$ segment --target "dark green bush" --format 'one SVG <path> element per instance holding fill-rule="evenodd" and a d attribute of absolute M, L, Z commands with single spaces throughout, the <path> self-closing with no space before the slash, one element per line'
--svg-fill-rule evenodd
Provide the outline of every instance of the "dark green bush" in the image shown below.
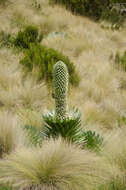
<path fill-rule="evenodd" d="M 10 47 L 13 45 L 13 39 L 14 39 L 11 34 L 3 31 L 1 31 L 0 34 L 0 47 L 5 47 L 3 46 Z"/>
<path fill-rule="evenodd" d="M 126 3 L 126 0 L 110 0 L 110 3 Z"/>
<path fill-rule="evenodd" d="M 21 64 L 25 66 L 27 72 L 32 71 L 35 66 L 36 68 L 37 66 L 38 70 L 37 76 L 39 80 L 41 79 L 45 79 L 49 82 L 50 81 L 52 81 L 52 76 L 53 66 L 56 62 L 60 60 L 64 62 L 67 65 L 70 76 L 70 80 L 71 84 L 76 86 L 77 85 L 79 84 L 79 77 L 75 70 L 75 67 L 72 62 L 70 62 L 69 58 L 65 56 L 61 53 L 51 48 L 48 48 L 39 44 L 37 44 L 31 43 L 28 50 L 26 50 L 24 57 L 20 62 Z"/>
<path fill-rule="evenodd" d="M 102 20 L 106 20 L 111 23 L 112 23 L 112 29 L 119 29 L 123 24 L 126 17 L 126 12 L 125 14 L 123 10 L 122 12 L 122 7 L 116 4 L 118 3 L 111 1 L 109 8 L 106 8 L 102 13 L 101 18 Z"/>
<path fill-rule="evenodd" d="M 0 7 L 1 5 L 4 6 L 10 1 L 8 0 L 0 0 Z"/>
<path fill-rule="evenodd" d="M 43 35 L 39 36 L 38 28 L 34 26 L 27 26 L 23 31 L 19 31 L 16 37 L 15 36 L 14 44 L 15 46 L 23 48 L 29 48 L 30 43 L 37 43 L 37 42 L 42 40 L 43 36 L 41 36 Z"/>
<path fill-rule="evenodd" d="M 103 9 L 107 8 L 107 7 L 109 3 L 109 1 L 107 0 L 101 0 L 103 1 L 99 0 L 50 0 L 50 2 L 64 4 L 68 9 L 72 10 L 72 12 L 91 17 L 97 20 L 101 17 L 103 10 Z"/>
<path fill-rule="evenodd" d="M 118 0 L 84 0 L 50 0 L 51 3 L 57 3 L 65 5 L 67 9 L 69 9 L 74 13 L 75 13 L 79 14 L 83 16 L 87 16 L 95 20 L 100 20 L 100 19 L 109 21 L 110 22 L 113 24 L 117 23 L 117 30 L 121 24 L 122 26 L 123 20 L 124 22 L 125 15 L 123 15 L 117 10 L 113 10 L 112 8 L 112 4 L 117 3 L 122 3 L 126 2 L 125 0 L 124 1 Z"/>

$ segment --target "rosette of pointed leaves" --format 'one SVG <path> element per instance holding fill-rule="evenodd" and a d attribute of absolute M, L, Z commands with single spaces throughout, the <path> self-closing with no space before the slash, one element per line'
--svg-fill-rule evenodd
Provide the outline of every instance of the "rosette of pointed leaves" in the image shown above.
<path fill-rule="evenodd" d="M 55 112 L 48 112 L 48 113 L 43 115 L 43 117 L 45 122 L 44 131 L 43 129 L 43 134 L 44 134 L 46 138 L 55 138 L 53 139 L 60 137 L 60 136 L 64 138 L 65 139 L 70 142 L 74 142 L 78 144 L 80 144 L 84 142 L 84 138 L 83 131 L 81 127 L 81 116 L 80 112 L 76 109 L 73 109 L 69 114 L 64 120 L 58 119 L 55 118 Z"/>

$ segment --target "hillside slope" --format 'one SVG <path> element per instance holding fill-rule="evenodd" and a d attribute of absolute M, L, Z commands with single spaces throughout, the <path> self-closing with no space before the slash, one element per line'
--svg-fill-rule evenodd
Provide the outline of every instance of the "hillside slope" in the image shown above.
<path fill-rule="evenodd" d="M 113 63 L 112 55 L 115 55 L 117 51 L 123 52 L 126 48 L 126 43 L 125 39 L 126 33 L 126 29 L 124 28 L 118 31 L 103 29 L 99 23 L 95 23 L 87 18 L 73 15 L 62 7 L 56 5 L 52 6 L 45 0 L 38 0 L 36 5 L 34 0 L 10 0 L 4 7 L 0 6 L 0 30 L 13 34 L 15 33 L 25 26 L 31 24 L 38 26 L 40 32 L 47 34 L 54 32 L 61 32 L 67 35 L 66 39 L 63 35 L 56 35 L 53 37 L 46 36 L 41 43 L 54 48 L 60 51 L 69 57 L 74 63 L 80 75 L 81 80 L 79 87 L 71 88 L 69 96 L 69 103 L 70 107 L 75 106 L 81 110 L 83 120 L 85 127 L 96 129 L 114 129 L 119 125 L 118 122 L 122 116 L 125 116 L 126 104 L 126 88 L 125 90 L 126 78 L 125 73 L 114 68 Z M 34 74 L 23 80 L 23 70 L 19 63 L 20 58 L 22 54 L 17 53 L 13 50 L 5 47 L 0 49 L 0 110 L 11 111 L 14 115 L 23 110 L 24 115 L 23 115 L 25 121 L 27 114 L 25 113 L 26 107 L 42 113 L 47 108 L 53 108 L 53 102 L 51 95 L 44 82 L 37 84 Z M 40 9 L 36 8 L 40 3 Z M 119 88 L 122 86 L 123 84 L 123 88 Z"/>

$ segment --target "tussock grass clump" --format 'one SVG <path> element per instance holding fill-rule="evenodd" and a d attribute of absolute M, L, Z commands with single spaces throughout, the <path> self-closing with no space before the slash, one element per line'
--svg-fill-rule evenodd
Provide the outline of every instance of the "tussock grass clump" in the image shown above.
<path fill-rule="evenodd" d="M 43 121 L 43 119 L 41 115 L 41 112 L 35 111 L 37 110 L 25 109 L 20 109 L 19 107 L 18 112 L 19 119 L 22 124 L 22 125 L 26 126 L 25 125 L 33 126 L 37 128 L 37 129 L 41 129 Z"/>
<path fill-rule="evenodd" d="M 49 189 L 52 190 L 83 190 L 87 190 L 92 189 L 97 180 L 101 176 L 98 174 L 99 168 L 98 170 L 97 163 L 98 159 L 96 155 L 87 151 L 84 151 L 73 145 L 65 143 L 64 141 L 59 138 L 58 140 L 52 140 L 43 142 L 42 148 L 23 148 L 8 156 L 4 161 L 0 161 L 0 181 L 5 183 L 10 182 L 14 186 L 19 187 L 24 190 L 26 189 L 45 190 Z"/>
<path fill-rule="evenodd" d="M 17 121 L 16 117 L 14 117 L 11 113 L 7 112 L 3 111 L 5 112 L 0 112 L 0 158 L 4 157 L 6 154 L 10 154 L 13 151 L 18 147 L 22 146 L 26 141 L 24 140 L 26 140 L 22 131 L 19 127 L 17 123 Z"/>
<path fill-rule="evenodd" d="M 116 165 L 122 170 L 120 171 L 126 172 L 126 144 L 125 140 L 126 130 L 124 129 L 119 130 L 119 128 L 117 131 L 117 129 L 113 131 L 112 131 L 108 138 L 106 140 L 105 146 L 103 147 L 102 154 L 112 163 L 110 164 Z"/>
<path fill-rule="evenodd" d="M 106 163 L 110 165 L 110 167 L 109 168 L 107 164 L 107 170 L 112 174 L 109 177 L 107 182 L 105 182 L 97 188 L 95 189 L 98 190 L 125 190 L 126 188 L 126 176 L 125 178 L 126 172 L 126 144 L 125 140 L 126 130 L 124 129 L 120 130 L 114 129 L 110 134 L 110 132 L 104 135 L 104 142 L 105 142 L 100 153 L 103 159 L 103 163 Z"/>

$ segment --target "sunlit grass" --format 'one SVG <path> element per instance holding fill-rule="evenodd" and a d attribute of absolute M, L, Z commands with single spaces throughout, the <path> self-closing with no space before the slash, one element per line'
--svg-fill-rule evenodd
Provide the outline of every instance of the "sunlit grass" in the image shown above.
<path fill-rule="evenodd" d="M 43 142 L 42 148 L 23 148 L 17 151 L 9 156 L 4 160 L 0 162 L 0 181 L 5 183 L 10 182 L 14 186 L 21 187 L 21 189 L 29 189 L 30 187 L 36 189 L 52 189 L 59 190 L 57 189 L 66 190 L 77 190 L 77 189 L 81 190 L 86 189 L 84 190 L 92 189 L 98 180 L 102 181 L 106 174 L 99 176 L 99 175 L 103 169 L 105 172 L 105 169 L 98 168 L 98 164 L 99 158 L 94 154 L 87 151 L 84 151 L 73 145 L 66 143 L 60 139 L 56 140 L 52 140 Z M 100 162 L 99 165 L 100 167 Z"/>

